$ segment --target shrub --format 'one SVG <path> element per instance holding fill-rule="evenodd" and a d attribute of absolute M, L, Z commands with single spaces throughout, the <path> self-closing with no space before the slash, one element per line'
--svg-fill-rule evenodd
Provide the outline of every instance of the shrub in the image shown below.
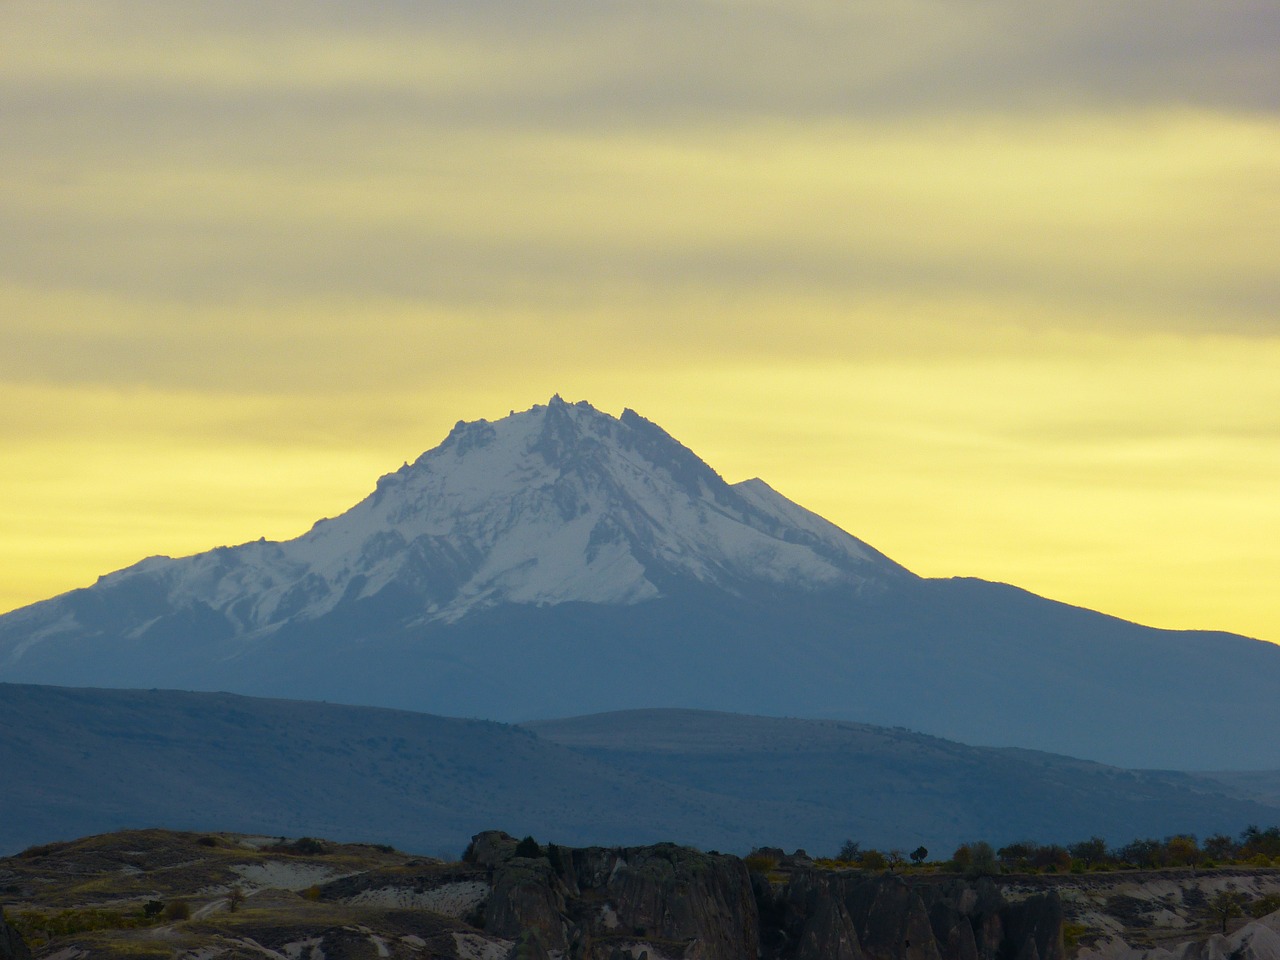
<path fill-rule="evenodd" d="M 291 846 L 294 851 L 300 854 L 309 855 L 318 855 L 326 853 L 326 846 L 320 841 L 310 837 L 302 837 L 295 841 Z"/>
<path fill-rule="evenodd" d="M 1249 913 L 1255 918 L 1260 918 L 1276 911 L 1280 909 L 1280 894 L 1271 893 L 1261 896 L 1248 905 Z"/>
<path fill-rule="evenodd" d="M 150 921 L 136 912 L 92 908 L 86 909 L 72 908 L 49 914 L 38 911 L 26 911 L 15 914 L 9 919 L 28 943 L 36 941 L 100 930 L 131 929 L 149 925 Z"/>
<path fill-rule="evenodd" d="M 163 914 L 164 919 L 171 922 L 190 920 L 191 912 L 189 904 L 184 899 L 176 899 L 171 901 L 164 907 Z"/>
<path fill-rule="evenodd" d="M 744 863 L 750 873 L 766 875 L 775 869 L 777 865 L 777 861 L 772 857 L 756 854 L 752 854 L 744 858 Z"/>
<path fill-rule="evenodd" d="M 514 853 L 515 857 L 537 858 L 542 856 L 542 850 L 532 836 L 527 836 L 517 844 Z"/>
<path fill-rule="evenodd" d="M 873 849 L 863 851 L 859 859 L 859 863 L 863 868 L 871 870 L 883 870 L 889 867 L 889 861 L 880 851 Z"/>
<path fill-rule="evenodd" d="M 1069 952 L 1073 951 L 1075 947 L 1079 944 L 1081 937 L 1089 933 L 1091 928 L 1083 924 L 1068 922 L 1063 923 L 1063 936 L 1064 944 Z"/>
<path fill-rule="evenodd" d="M 970 851 L 969 865 L 964 870 L 966 876 L 973 877 L 997 876 L 1000 870 L 995 853 L 990 844 L 982 840 L 969 845 Z"/>

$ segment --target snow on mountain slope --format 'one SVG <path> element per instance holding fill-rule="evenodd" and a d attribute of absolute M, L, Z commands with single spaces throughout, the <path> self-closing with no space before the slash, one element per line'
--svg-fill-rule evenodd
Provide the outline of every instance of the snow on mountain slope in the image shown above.
<path fill-rule="evenodd" d="M 757 479 L 733 486 L 658 427 L 628 409 L 617 419 L 580 402 L 572 405 L 558 398 L 494 422 L 459 422 L 440 445 L 379 481 L 372 495 L 337 518 L 318 522 L 306 535 L 283 543 L 260 541 L 180 559 L 154 557 L 102 578 L 93 590 L 142 589 L 169 611 L 205 607 L 218 611 L 239 635 L 254 635 L 286 622 L 312 620 L 347 602 L 373 597 L 389 589 L 415 598 L 418 620 L 456 621 L 473 611 L 505 602 L 544 605 L 574 601 L 628 605 L 664 595 L 664 584 L 690 579 L 740 594 L 766 584 L 811 590 L 838 586 L 872 590 L 911 574 L 847 533 L 787 500 Z M 63 616 L 26 636 L 23 647 L 72 626 Z M 148 628 L 145 620 L 127 628 L 135 635 Z M 10 648 L 9 658 L 20 657 L 23 649 Z"/>

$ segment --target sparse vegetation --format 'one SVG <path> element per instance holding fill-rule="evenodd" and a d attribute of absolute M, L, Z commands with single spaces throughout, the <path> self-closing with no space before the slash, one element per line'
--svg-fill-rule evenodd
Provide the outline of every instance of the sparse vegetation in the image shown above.
<path fill-rule="evenodd" d="M 155 920 L 141 911 L 102 909 L 67 909 L 54 912 L 32 910 L 17 912 L 7 918 L 29 944 L 41 944 L 55 937 L 68 936 L 94 931 L 131 929 L 153 925 Z"/>
<path fill-rule="evenodd" d="M 191 915 L 191 910 L 187 901 L 183 899 L 176 899 L 171 901 L 163 907 L 163 916 L 166 921 L 173 922 L 184 921 L 189 919 Z"/>
<path fill-rule="evenodd" d="M 1074 952 L 1076 948 L 1080 945 L 1082 938 L 1091 933 L 1091 928 L 1084 924 L 1069 922 L 1063 923 L 1063 936 L 1064 944 L 1069 952 Z"/>
<path fill-rule="evenodd" d="M 327 847 L 323 842 L 313 838 L 305 836 L 291 842 L 281 837 L 277 843 L 265 849 L 271 852 L 309 856 L 322 855 L 327 852 Z"/>
<path fill-rule="evenodd" d="M 744 858 L 744 864 L 751 873 L 766 875 L 775 870 L 777 866 L 777 862 L 776 858 L 758 853 L 753 853 Z"/>

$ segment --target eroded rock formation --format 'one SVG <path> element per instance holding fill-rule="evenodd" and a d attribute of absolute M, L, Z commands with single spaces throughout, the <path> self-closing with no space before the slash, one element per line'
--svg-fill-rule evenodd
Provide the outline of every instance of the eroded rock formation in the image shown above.
<path fill-rule="evenodd" d="M 751 876 L 740 859 L 666 844 L 636 848 L 545 848 L 538 857 L 515 856 L 516 841 L 502 833 L 477 834 L 464 859 L 487 870 L 492 891 L 483 916 L 485 933 L 515 941 L 586 960 L 616 960 L 619 956 L 700 960 L 1030 960 L 1065 960 L 1062 905 L 1052 891 L 1009 904 L 991 881 L 909 880 L 899 876 L 817 870 L 806 857 L 782 858 L 778 870 Z"/>

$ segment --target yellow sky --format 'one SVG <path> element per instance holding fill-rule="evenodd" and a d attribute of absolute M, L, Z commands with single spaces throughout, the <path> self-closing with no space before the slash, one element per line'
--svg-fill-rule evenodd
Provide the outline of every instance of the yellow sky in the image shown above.
<path fill-rule="evenodd" d="M 1280 144 L 1273 45 L 1280 18 L 1264 4 L 1228 0 L 1207 16 L 1192 2 L 1091 3 L 1038 18 L 1010 0 L 958 6 L 917 0 L 848 3 L 512 4 L 328 5 L 149 6 L 123 0 L 86 9 L 17 1 L 0 10 L 0 381 L 0 610 L 74 588 L 144 556 L 296 534 L 369 493 L 376 478 L 438 442 L 457 419 L 493 418 L 561 393 L 616 414 L 627 405 L 662 425 L 732 481 L 757 476 L 921 574 L 982 576 L 1157 626 L 1220 628 L 1280 640 L 1280 290 Z"/>

